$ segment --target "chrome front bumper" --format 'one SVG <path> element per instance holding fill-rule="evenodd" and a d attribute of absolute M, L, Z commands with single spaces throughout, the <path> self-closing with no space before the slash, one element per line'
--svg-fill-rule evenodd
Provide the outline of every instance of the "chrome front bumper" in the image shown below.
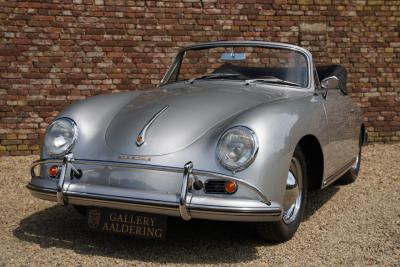
<path fill-rule="evenodd" d="M 174 216 L 178 216 L 185 220 L 189 220 L 193 218 L 217 220 L 240 221 L 275 221 L 280 219 L 282 211 L 279 203 L 271 202 L 258 188 L 239 178 L 226 175 L 193 169 L 193 165 L 190 161 L 182 168 L 178 168 L 134 163 L 107 161 L 81 160 L 73 159 L 72 154 L 64 156 L 63 160 L 45 160 L 37 161 L 32 164 L 31 170 L 32 180 L 27 187 L 33 196 L 41 199 L 58 202 L 63 205 L 69 204 L 74 205 L 104 207 L 136 211 Z M 126 193 L 119 196 L 115 195 L 108 195 L 98 191 L 94 192 L 92 191 L 82 192 L 82 190 L 75 190 L 71 183 L 71 177 L 80 171 L 74 166 L 79 164 L 88 165 L 96 165 L 160 171 L 167 172 L 182 173 L 182 181 L 180 194 L 176 195 L 176 199 L 163 200 L 163 201 L 152 198 L 141 197 L 140 194 L 126 194 L 127 190 L 121 191 Z M 259 198 L 258 200 L 248 199 L 240 199 L 224 198 L 213 196 L 196 195 L 195 190 L 192 186 L 197 177 L 203 175 L 219 179 L 229 179 L 235 181 L 239 184 L 243 185 L 255 193 Z M 47 179 L 41 178 L 36 175 L 34 170 L 36 166 L 49 163 L 62 164 L 59 180 L 54 180 L 52 185 L 48 183 Z"/>

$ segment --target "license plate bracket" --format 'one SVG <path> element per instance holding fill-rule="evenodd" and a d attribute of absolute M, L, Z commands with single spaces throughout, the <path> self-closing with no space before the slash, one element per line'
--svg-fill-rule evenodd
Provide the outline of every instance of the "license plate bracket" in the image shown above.
<path fill-rule="evenodd" d="M 92 207 L 88 207 L 87 214 L 87 224 L 89 229 L 96 231 L 132 236 L 151 239 L 165 240 L 167 231 L 167 216 L 123 210 L 104 208 Z"/>

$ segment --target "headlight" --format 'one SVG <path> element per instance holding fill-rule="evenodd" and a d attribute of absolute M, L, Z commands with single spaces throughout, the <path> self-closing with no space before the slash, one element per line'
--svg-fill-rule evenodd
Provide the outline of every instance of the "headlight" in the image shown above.
<path fill-rule="evenodd" d="M 235 171 L 242 170 L 246 168 L 251 164 L 255 157 L 257 153 L 258 149 L 258 141 L 256 136 L 254 132 L 250 129 L 246 127 L 242 126 L 238 126 L 227 130 L 221 137 L 218 144 L 217 148 L 217 152 L 218 158 L 222 165 L 227 169 Z"/>
<path fill-rule="evenodd" d="M 47 153 L 52 156 L 59 156 L 65 154 L 70 151 L 77 138 L 77 129 L 76 125 L 74 121 L 68 118 L 60 118 L 51 123 L 48 128 L 45 137 L 44 143 L 44 147 Z"/>

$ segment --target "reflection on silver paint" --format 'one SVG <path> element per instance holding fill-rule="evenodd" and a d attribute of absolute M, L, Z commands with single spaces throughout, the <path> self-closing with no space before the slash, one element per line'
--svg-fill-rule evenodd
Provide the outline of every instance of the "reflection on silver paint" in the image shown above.
<path fill-rule="evenodd" d="M 342 167 L 358 154 L 358 148 L 361 125 L 361 122 L 357 128 L 356 123 L 356 117 L 349 111 L 356 108 L 354 103 L 352 103 L 351 98 L 347 95 L 343 95 L 340 90 L 329 90 L 328 94 L 324 103 L 326 110 L 328 124 L 329 142 L 326 147 L 326 175 L 329 176 L 333 174 L 338 168 Z"/>
<path fill-rule="evenodd" d="M 116 153 L 130 155 L 154 156 L 174 153 L 187 147 L 220 123 L 226 121 L 253 106 L 264 103 L 285 98 L 280 90 L 263 91 L 260 87 L 245 88 L 241 83 L 235 82 L 228 84 L 220 82 L 206 83 L 202 81 L 192 85 L 185 83 L 167 86 L 167 90 L 160 95 L 159 90 L 147 92 L 149 102 L 147 106 L 145 100 L 133 98 L 126 106 L 121 107 L 118 113 L 109 124 L 105 137 L 107 145 Z M 168 110 L 161 115 L 158 119 L 154 121 L 146 135 L 146 144 L 137 148 L 133 133 L 139 133 L 152 116 L 168 105 Z M 179 165 L 184 165 L 187 161 Z"/>

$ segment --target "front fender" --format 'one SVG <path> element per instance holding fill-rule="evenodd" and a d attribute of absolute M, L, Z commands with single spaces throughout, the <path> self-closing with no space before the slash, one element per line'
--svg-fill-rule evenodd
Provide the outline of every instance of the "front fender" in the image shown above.
<path fill-rule="evenodd" d="M 119 93 L 109 94 L 90 97 L 84 100 L 75 103 L 69 106 L 59 113 L 55 118 L 56 119 L 63 117 L 70 118 L 75 121 L 78 126 L 78 138 L 71 152 L 75 155 L 85 155 L 87 158 L 96 157 L 96 155 L 103 154 L 110 149 L 105 146 L 105 142 L 99 142 L 99 140 L 104 140 L 104 133 L 115 114 L 133 98 L 141 93 L 139 92 L 123 92 Z M 44 149 L 42 149 L 41 156 L 42 159 L 49 157 Z"/>
<path fill-rule="evenodd" d="M 325 111 L 320 96 L 310 95 L 287 99 L 266 105 L 261 105 L 250 111 L 243 114 L 235 120 L 235 124 L 247 126 L 252 129 L 257 133 L 259 140 L 259 151 L 256 159 L 249 168 L 240 173 L 240 176 L 247 177 L 256 185 L 273 201 L 283 202 L 283 199 L 290 162 L 294 151 L 301 138 L 307 135 L 312 135 L 317 138 L 323 148 L 329 141 Z"/>

